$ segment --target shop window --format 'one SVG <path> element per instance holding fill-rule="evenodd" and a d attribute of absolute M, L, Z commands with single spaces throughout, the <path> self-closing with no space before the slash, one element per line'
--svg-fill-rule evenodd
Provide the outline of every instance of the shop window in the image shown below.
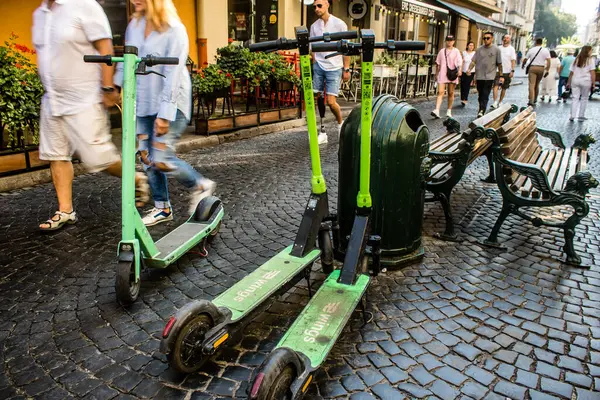
<path fill-rule="evenodd" d="M 113 45 L 116 47 L 120 47 L 124 45 L 125 33 L 128 23 L 129 10 L 130 4 L 130 0 L 97 0 L 104 10 L 108 18 L 113 36 Z"/>
<path fill-rule="evenodd" d="M 228 0 L 228 11 L 229 15 L 228 22 L 228 37 L 233 40 L 243 42 L 249 40 L 251 36 L 252 23 L 251 20 L 251 1 L 247 0 Z"/>

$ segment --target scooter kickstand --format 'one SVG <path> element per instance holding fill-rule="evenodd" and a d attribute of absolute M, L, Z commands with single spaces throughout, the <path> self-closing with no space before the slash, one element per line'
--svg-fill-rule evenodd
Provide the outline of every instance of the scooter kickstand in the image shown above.
<path fill-rule="evenodd" d="M 312 268 L 308 267 L 306 269 L 305 267 L 304 273 L 307 284 L 308 291 L 309 295 L 309 298 L 312 298 L 313 294 L 312 291 L 312 287 L 310 279 L 310 275 Z"/>

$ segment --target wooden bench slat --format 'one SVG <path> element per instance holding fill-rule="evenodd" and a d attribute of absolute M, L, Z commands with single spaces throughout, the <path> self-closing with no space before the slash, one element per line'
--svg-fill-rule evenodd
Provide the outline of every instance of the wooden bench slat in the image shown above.
<path fill-rule="evenodd" d="M 557 174 L 563 162 L 563 158 L 568 158 L 564 149 L 558 149 L 556 156 L 547 175 L 550 188 L 551 186 L 552 188 L 554 183 L 558 178 Z M 546 199 L 550 197 L 548 192 L 542 194 L 542 198 Z"/>
<path fill-rule="evenodd" d="M 461 136 L 461 133 L 445 133 L 445 134 L 433 140 L 430 144 L 430 150 L 434 151 L 438 151 L 437 148 L 445 142 L 455 136 Z"/>
<path fill-rule="evenodd" d="M 456 150 L 459 142 L 462 140 L 461 134 L 453 134 L 449 135 L 445 135 L 444 138 L 445 140 L 437 144 L 435 148 L 430 147 L 430 151 L 447 152 L 451 152 Z"/>
<path fill-rule="evenodd" d="M 429 179 L 430 181 L 434 181 L 442 179 L 445 174 L 451 169 L 451 163 L 447 162 L 449 163 L 445 163 L 437 164 L 432 168 Z"/>
<path fill-rule="evenodd" d="M 537 151 L 539 155 L 542 150 L 536 138 L 532 138 L 526 148 L 524 148 L 522 152 L 516 161 L 524 163 L 529 163 L 530 159 L 531 159 L 533 154 Z M 515 181 L 518 174 L 517 172 L 513 172 L 512 177 L 512 181 Z"/>
<path fill-rule="evenodd" d="M 563 185 L 566 180 L 567 175 L 569 166 L 569 164 L 573 162 L 573 159 L 577 157 L 577 149 L 568 148 L 565 152 L 563 159 L 560 165 L 560 168 L 557 174 L 556 180 L 552 186 L 553 190 L 558 191 L 562 190 Z"/>
<path fill-rule="evenodd" d="M 504 115 L 510 110 L 511 106 L 510 104 L 504 104 L 493 111 L 486 114 L 481 117 L 474 120 L 469 124 L 469 128 L 473 129 L 478 126 L 483 126 L 487 127 L 493 122 L 499 119 L 502 120 L 504 119 Z"/>
<path fill-rule="evenodd" d="M 581 150 L 579 156 L 579 160 L 577 170 L 577 172 L 582 172 L 586 170 L 587 168 L 587 150 Z"/>
<path fill-rule="evenodd" d="M 507 155 L 510 159 L 516 160 L 514 155 L 520 147 L 527 143 L 527 145 L 533 136 L 537 140 L 535 125 L 534 120 L 528 123 L 524 123 L 520 125 L 516 128 L 518 130 L 515 134 L 514 138 L 510 140 L 507 144 L 502 145 L 503 153 Z"/>
<path fill-rule="evenodd" d="M 527 179 L 526 175 L 514 174 L 512 181 L 514 182 L 511 186 L 511 190 L 514 192 L 518 192 L 519 190 L 524 184 Z M 536 147 L 534 152 L 526 163 L 538 165 L 538 162 L 542 163 L 543 161 L 540 156 L 542 153 L 541 147 Z"/>
<path fill-rule="evenodd" d="M 522 120 L 528 117 L 533 113 L 533 109 L 532 107 L 528 107 L 527 109 L 523 111 L 518 114 L 513 118 L 503 125 L 497 130 L 498 135 L 501 136 L 505 134 L 508 130 L 512 129 L 515 125 L 519 124 Z"/>
<path fill-rule="evenodd" d="M 518 125 L 513 127 L 506 132 L 506 133 L 499 137 L 502 144 L 506 144 L 509 143 L 515 139 L 519 132 L 518 128 L 521 126 L 525 125 L 526 126 L 533 123 L 534 124 L 536 123 L 535 116 L 536 115 L 530 115 L 530 116 L 522 120 L 521 124 Z"/>

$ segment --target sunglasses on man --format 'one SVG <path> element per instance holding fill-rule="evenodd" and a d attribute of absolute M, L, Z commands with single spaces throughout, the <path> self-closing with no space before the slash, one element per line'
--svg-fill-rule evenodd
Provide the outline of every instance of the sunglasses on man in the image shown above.
<path fill-rule="evenodd" d="M 316 9 L 320 9 L 324 6 L 321 4 L 316 4 L 312 6 L 314 7 L 312 8 Z"/>
<path fill-rule="evenodd" d="M 485 40 L 490 40 L 494 37 L 487 36 L 487 37 L 482 38 Z"/>

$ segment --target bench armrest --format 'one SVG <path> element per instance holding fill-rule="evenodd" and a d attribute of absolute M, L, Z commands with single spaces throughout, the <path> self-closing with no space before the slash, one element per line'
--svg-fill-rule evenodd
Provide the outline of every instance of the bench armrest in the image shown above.
<path fill-rule="evenodd" d="M 459 150 L 454 152 L 446 152 L 430 151 L 429 156 L 433 164 L 437 164 L 458 161 L 464 157 L 464 150 Z"/>
<path fill-rule="evenodd" d="M 544 129 L 537 127 L 537 133 L 544 137 L 545 137 L 551 140 L 552 144 L 556 147 L 563 149 L 567 148 L 566 147 L 563 141 L 561 134 L 555 131 L 549 130 Z"/>
<path fill-rule="evenodd" d="M 548 193 L 551 199 L 559 194 L 554 191 L 549 183 L 546 172 L 540 167 L 536 165 L 523 163 L 511 160 L 505 158 L 499 146 L 493 146 L 492 148 L 494 161 L 501 165 L 509 168 L 521 175 L 527 176 L 531 181 L 533 187 L 542 193 Z"/>

